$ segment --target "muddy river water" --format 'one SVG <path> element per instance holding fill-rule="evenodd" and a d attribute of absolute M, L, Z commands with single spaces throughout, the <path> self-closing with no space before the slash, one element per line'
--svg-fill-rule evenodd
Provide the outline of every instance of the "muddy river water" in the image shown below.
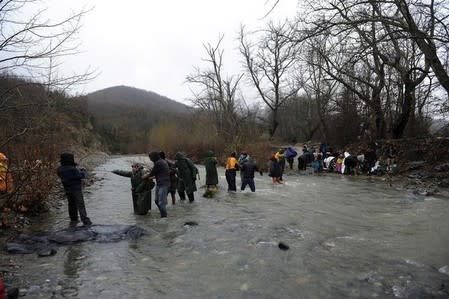
<path fill-rule="evenodd" d="M 150 164 L 147 157 L 120 156 L 112 158 L 95 169 L 100 181 L 85 189 L 85 197 L 88 213 L 94 224 L 135 224 L 145 229 L 148 234 L 137 240 L 106 243 L 87 242 L 59 248 L 57 255 L 39 258 L 35 254 L 2 256 L 3 260 L 18 265 L 14 284 L 19 287 L 26 298 L 422 298 L 432 294 L 446 299 L 449 289 L 449 274 L 442 270 L 449 262 L 449 199 L 436 197 L 421 197 L 402 190 L 398 190 L 379 180 L 370 181 L 344 176 L 324 176 L 300 175 L 294 171 L 286 173 L 284 185 L 274 186 L 267 175 L 256 175 L 256 192 L 228 193 L 223 169 L 219 169 L 220 191 L 213 200 L 201 197 L 204 189 L 199 188 L 194 204 L 179 201 L 173 207 L 169 198 L 168 218 L 162 220 L 154 204 L 151 213 L 145 216 L 133 215 L 129 179 L 112 174 L 113 169 L 130 169 L 131 162 L 138 161 Z M 35 230 L 50 231 L 66 228 L 69 224 L 65 203 L 58 212 L 47 217 Z M 197 185 L 204 185 L 204 169 L 199 165 L 201 178 Z M 279 242 L 289 245 L 289 250 L 279 250 Z M 196 226 L 183 225 L 188 221 L 198 222 Z"/>

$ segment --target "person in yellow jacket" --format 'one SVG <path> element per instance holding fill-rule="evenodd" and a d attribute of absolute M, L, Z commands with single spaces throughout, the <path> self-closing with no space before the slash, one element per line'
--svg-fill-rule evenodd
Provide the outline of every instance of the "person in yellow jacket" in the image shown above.
<path fill-rule="evenodd" d="M 274 157 L 275 157 L 279 165 L 281 173 L 280 171 L 279 181 L 283 181 L 283 175 L 285 168 L 285 160 L 284 149 L 281 148 L 280 150 L 275 153 Z"/>
<path fill-rule="evenodd" d="M 238 162 L 236 158 L 236 153 L 232 152 L 230 156 L 227 160 L 225 174 L 228 185 L 228 191 L 236 191 L 236 173 L 239 168 L 239 166 Z"/>
<path fill-rule="evenodd" d="M 13 179 L 10 172 L 9 173 L 8 164 L 8 159 L 6 155 L 0 152 L 0 193 L 10 193 L 13 191 L 14 187 Z"/>

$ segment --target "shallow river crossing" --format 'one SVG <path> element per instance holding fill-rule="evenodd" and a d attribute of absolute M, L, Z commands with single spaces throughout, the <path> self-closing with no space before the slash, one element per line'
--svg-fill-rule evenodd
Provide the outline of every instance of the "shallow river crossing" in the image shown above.
<path fill-rule="evenodd" d="M 199 165 L 201 180 L 196 182 L 199 188 L 194 204 L 178 201 L 173 207 L 169 198 L 168 219 L 161 219 L 154 203 L 151 213 L 145 216 L 133 216 L 129 179 L 112 174 L 113 169 L 130 169 L 131 162 L 138 161 L 151 164 L 146 157 L 122 156 L 112 158 L 95 170 L 100 180 L 84 191 L 88 214 L 95 224 L 137 224 L 149 233 L 138 240 L 115 243 L 82 243 L 60 248 L 55 256 L 40 258 L 33 254 L 7 256 L 11 261 L 18 264 L 20 275 L 16 282 L 29 298 L 419 298 L 428 294 L 440 294 L 444 299 L 449 289 L 449 276 L 438 270 L 449 263 L 449 199 L 434 197 L 421 197 L 404 190 L 396 190 L 380 180 L 369 181 L 345 176 L 324 176 L 300 175 L 295 171 L 288 171 L 284 177 L 285 185 L 273 186 L 268 176 L 256 174 L 256 192 L 228 193 L 223 169 L 219 169 L 220 191 L 214 199 L 203 199 L 204 169 Z M 69 222 L 65 202 L 58 214 L 50 216 L 35 230 L 50 231 L 66 228 Z M 278 242 L 286 243 L 290 249 L 285 251 L 279 249 Z M 184 226 L 186 221 L 196 221 L 198 226 Z"/>

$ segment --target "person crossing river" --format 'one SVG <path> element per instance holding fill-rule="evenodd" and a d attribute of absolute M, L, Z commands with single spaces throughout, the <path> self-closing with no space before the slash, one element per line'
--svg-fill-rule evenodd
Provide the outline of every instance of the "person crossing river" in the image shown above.
<path fill-rule="evenodd" d="M 185 200 L 186 199 L 185 195 L 186 193 L 190 203 L 194 202 L 194 192 L 197 191 L 196 182 L 197 174 L 199 173 L 198 170 L 192 161 L 188 158 L 184 156 L 180 151 L 175 154 L 175 165 L 178 171 L 178 194 L 181 200 Z"/>

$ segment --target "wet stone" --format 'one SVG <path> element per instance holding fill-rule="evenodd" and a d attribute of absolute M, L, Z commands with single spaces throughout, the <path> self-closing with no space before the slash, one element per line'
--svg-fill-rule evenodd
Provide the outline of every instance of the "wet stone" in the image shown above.
<path fill-rule="evenodd" d="M 27 254 L 36 252 L 41 256 L 50 256 L 55 254 L 57 246 L 68 245 L 79 242 L 92 241 L 104 243 L 109 242 L 117 242 L 123 240 L 133 240 L 139 238 L 145 234 L 145 230 L 135 225 L 93 225 L 89 226 L 71 227 L 67 229 L 45 234 L 33 235 L 27 235 L 23 234 L 18 236 L 12 241 L 7 243 L 7 251 L 11 254 Z"/>
<path fill-rule="evenodd" d="M 57 252 L 57 250 L 53 248 L 51 249 L 43 250 L 38 252 L 37 254 L 39 257 L 43 257 L 52 256 L 56 254 Z"/>
<path fill-rule="evenodd" d="M 188 221 L 184 223 L 184 226 L 196 226 L 199 224 L 197 222 L 193 221 Z"/>
<path fill-rule="evenodd" d="M 282 242 L 279 242 L 278 247 L 282 250 L 287 251 L 285 250 L 289 250 L 290 247 L 286 244 Z"/>
<path fill-rule="evenodd" d="M 418 189 L 413 191 L 413 194 L 423 196 L 430 196 L 434 195 L 434 192 L 430 190 L 424 189 Z"/>
<path fill-rule="evenodd" d="M 447 265 L 444 266 L 440 268 L 439 269 L 438 271 L 443 274 L 448 275 L 449 275 L 449 266 Z"/>

